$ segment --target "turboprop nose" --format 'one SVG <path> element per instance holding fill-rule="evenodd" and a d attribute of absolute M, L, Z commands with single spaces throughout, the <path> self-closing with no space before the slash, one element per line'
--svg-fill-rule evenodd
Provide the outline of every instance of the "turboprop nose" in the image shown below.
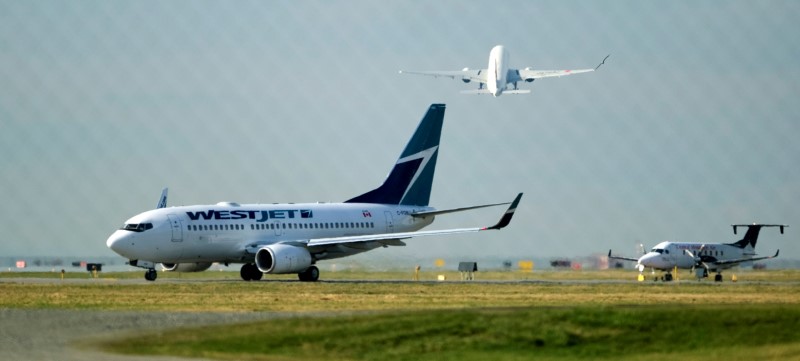
<path fill-rule="evenodd" d="M 658 260 L 659 254 L 655 253 L 648 253 L 640 258 L 638 262 L 640 264 L 646 267 L 656 267 L 658 266 L 656 261 Z"/>

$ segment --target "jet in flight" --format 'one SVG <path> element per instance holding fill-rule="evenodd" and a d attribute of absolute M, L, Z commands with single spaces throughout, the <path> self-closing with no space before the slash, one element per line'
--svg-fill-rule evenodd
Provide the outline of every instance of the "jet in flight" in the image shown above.
<path fill-rule="evenodd" d="M 491 49 L 487 69 L 473 69 L 465 68 L 459 71 L 408 71 L 400 70 L 399 73 L 425 75 L 437 77 L 448 77 L 454 79 L 461 79 L 464 83 L 477 82 L 480 87 L 476 90 L 467 90 L 460 92 L 466 94 L 490 94 L 497 97 L 503 94 L 523 94 L 530 93 L 530 90 L 518 90 L 518 81 L 532 82 L 537 79 L 551 77 L 558 77 L 594 71 L 604 64 L 609 55 L 605 57 L 601 63 L 594 68 L 588 69 L 566 70 L 535 70 L 528 67 L 521 69 L 510 69 L 508 64 L 509 58 L 509 52 L 500 44 Z M 513 89 L 508 89 L 509 84 L 513 85 Z"/>
<path fill-rule="evenodd" d="M 617 259 L 637 262 L 636 267 L 640 273 L 640 279 L 645 268 L 656 270 L 667 271 L 663 277 L 663 281 L 672 281 L 671 271 L 676 268 L 681 269 L 689 269 L 696 273 L 698 278 L 707 277 L 709 272 L 716 272 L 715 282 L 722 282 L 722 270 L 733 267 L 741 263 L 774 258 L 778 256 L 779 250 L 772 256 L 756 257 L 755 248 L 761 227 L 779 227 L 781 235 L 788 225 L 770 224 L 740 224 L 732 225 L 735 235 L 738 227 L 747 227 L 748 229 L 743 239 L 733 243 L 698 243 L 676 242 L 662 242 L 657 245 L 648 253 L 638 258 L 633 258 L 613 256 L 610 249 L 608 255 L 609 259 Z"/>
<path fill-rule="evenodd" d="M 418 231 L 431 224 L 437 215 L 510 203 L 487 204 L 439 211 L 428 206 L 437 158 L 445 108 L 445 104 L 432 104 L 381 186 L 340 203 L 244 204 L 225 202 L 209 205 L 166 207 L 167 189 L 163 190 L 156 209 L 136 215 L 129 219 L 107 239 L 107 247 L 129 260 L 130 265 L 147 269 L 145 279 L 152 281 L 157 278 L 156 264 L 161 263 L 164 271 L 191 272 L 205 271 L 214 263 L 242 264 L 240 275 L 243 280 L 260 280 L 264 274 L 298 274 L 300 281 L 316 281 L 319 277 L 318 261 L 350 256 L 381 247 L 404 246 L 403 240 L 415 237 L 457 234 L 501 229 L 509 224 L 522 196 L 518 194 L 498 222 L 493 226 L 424 231 Z"/>

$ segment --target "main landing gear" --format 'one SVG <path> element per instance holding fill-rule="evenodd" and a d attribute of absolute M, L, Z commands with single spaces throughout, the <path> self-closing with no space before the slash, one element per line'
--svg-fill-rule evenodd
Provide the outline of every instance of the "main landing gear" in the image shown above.
<path fill-rule="evenodd" d="M 317 267 L 312 265 L 304 271 L 299 273 L 298 274 L 299 280 L 305 282 L 316 282 L 319 278 L 319 271 Z"/>
<path fill-rule="evenodd" d="M 241 278 L 246 281 L 256 281 L 261 280 L 264 274 L 261 272 L 255 264 L 251 264 L 247 263 L 249 264 L 245 264 L 241 267 L 240 274 Z M 308 268 L 302 272 L 298 273 L 298 277 L 300 281 L 307 282 L 313 282 L 318 281 L 319 277 L 319 269 L 313 265 Z"/>
<path fill-rule="evenodd" d="M 255 281 L 262 280 L 263 274 L 258 268 L 255 264 L 246 263 L 242 266 L 240 271 L 240 275 L 243 280 L 248 281 L 254 280 Z"/>

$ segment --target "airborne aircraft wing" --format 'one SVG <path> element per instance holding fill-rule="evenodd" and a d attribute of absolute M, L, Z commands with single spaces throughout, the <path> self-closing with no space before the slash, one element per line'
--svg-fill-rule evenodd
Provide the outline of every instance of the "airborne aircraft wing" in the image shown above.
<path fill-rule="evenodd" d="M 477 232 L 489 230 L 498 230 L 507 226 L 510 222 L 523 194 L 519 193 L 501 218 L 495 225 L 488 227 L 481 227 L 439 230 L 411 232 L 391 233 L 327 238 L 311 239 L 305 245 L 310 248 L 324 248 L 325 246 L 352 245 L 360 244 L 370 242 L 375 242 L 385 246 L 394 245 L 401 246 L 405 244 L 399 240 L 410 238 L 426 236 L 445 235 Z M 477 208 L 475 207 L 469 207 L 461 210 Z"/>
<path fill-rule="evenodd" d="M 596 69 L 559 70 L 544 70 L 514 69 L 509 69 L 509 82 L 527 80 L 531 80 L 550 77 L 559 77 L 582 73 L 591 72 Z"/>
<path fill-rule="evenodd" d="M 471 81 L 475 81 L 481 83 L 486 83 L 486 77 L 487 69 L 465 69 L 458 71 L 408 71 L 400 70 L 399 74 L 410 74 L 423 75 L 437 77 L 447 77 L 453 79 L 467 79 Z"/>
<path fill-rule="evenodd" d="M 537 79 L 551 77 L 559 77 L 582 73 L 591 72 L 596 70 L 601 67 L 610 56 L 610 54 L 608 54 L 599 65 L 592 69 L 562 70 L 534 70 L 529 68 L 519 69 L 509 69 L 507 77 L 509 82 L 513 82 L 525 80 L 530 81 Z"/>

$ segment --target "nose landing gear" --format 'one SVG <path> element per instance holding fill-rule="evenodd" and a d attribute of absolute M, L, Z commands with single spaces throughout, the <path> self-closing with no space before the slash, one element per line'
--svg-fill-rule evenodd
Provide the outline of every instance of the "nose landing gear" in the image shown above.
<path fill-rule="evenodd" d="M 157 272 L 156 270 L 151 268 L 146 271 L 144 276 L 147 281 L 155 281 L 157 277 Z"/>

